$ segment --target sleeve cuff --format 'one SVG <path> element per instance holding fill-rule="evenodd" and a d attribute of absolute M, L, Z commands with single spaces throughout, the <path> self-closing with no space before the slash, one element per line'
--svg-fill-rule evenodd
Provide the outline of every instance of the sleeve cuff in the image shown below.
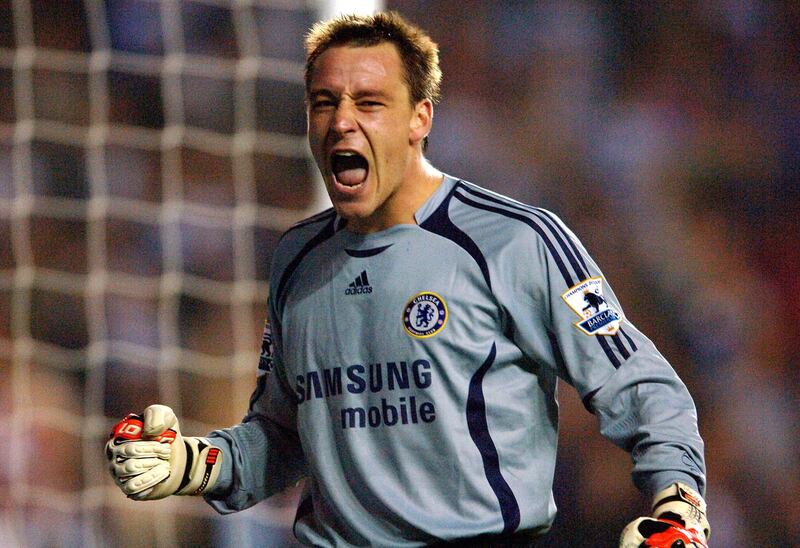
<path fill-rule="evenodd" d="M 225 439 L 211 435 L 207 438 L 212 445 L 220 449 L 223 456 L 219 475 L 216 482 L 213 487 L 205 496 L 208 498 L 217 499 L 226 497 L 231 489 L 233 477 L 232 452 L 230 445 Z"/>
<path fill-rule="evenodd" d="M 682 483 L 695 490 L 705 498 L 705 486 L 699 484 L 697 480 L 694 476 L 675 470 L 653 472 L 647 479 L 645 486 L 647 495 L 651 498 L 664 489 L 677 482 Z"/>

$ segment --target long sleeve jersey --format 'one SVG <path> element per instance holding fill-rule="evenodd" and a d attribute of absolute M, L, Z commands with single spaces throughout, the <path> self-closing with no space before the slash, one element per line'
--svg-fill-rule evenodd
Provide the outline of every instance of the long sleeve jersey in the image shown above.
<path fill-rule="evenodd" d="M 633 482 L 648 494 L 679 480 L 704 491 L 705 466 L 694 404 L 684 384 L 651 342 L 629 322 L 607 281 L 576 237 L 553 213 L 521 203 L 448 176 L 416 214 L 417 225 L 401 224 L 370 235 L 350 232 L 332 209 L 295 226 L 282 237 L 275 253 L 270 282 L 269 314 L 256 390 L 243 423 L 212 433 L 212 441 L 228 455 L 217 488 L 207 499 L 220 512 L 240 511 L 306 477 L 306 489 L 296 514 L 295 533 L 300 541 L 314 545 L 416 546 L 479 535 L 541 534 L 550 528 L 556 512 L 552 491 L 558 434 L 557 378 L 576 388 L 587 408 L 598 417 L 602 435 L 633 454 Z"/>

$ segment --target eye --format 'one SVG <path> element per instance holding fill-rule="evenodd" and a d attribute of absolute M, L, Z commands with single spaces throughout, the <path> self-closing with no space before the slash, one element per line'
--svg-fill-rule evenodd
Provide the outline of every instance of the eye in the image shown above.
<path fill-rule="evenodd" d="M 375 100 L 363 100 L 358 102 L 358 106 L 362 108 L 371 109 L 375 109 L 384 106 L 382 102 Z"/>
<path fill-rule="evenodd" d="M 330 108 L 334 108 L 335 104 L 333 100 L 328 98 L 320 98 L 312 100 L 311 105 L 312 110 L 318 110 Z"/>

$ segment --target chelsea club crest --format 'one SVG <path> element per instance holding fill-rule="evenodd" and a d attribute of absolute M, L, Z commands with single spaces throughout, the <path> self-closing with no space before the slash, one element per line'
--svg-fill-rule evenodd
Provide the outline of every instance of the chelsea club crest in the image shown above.
<path fill-rule="evenodd" d="M 588 335 L 614 335 L 618 332 L 622 318 L 621 314 L 610 306 L 603 295 L 603 278 L 597 277 L 584 280 L 561 295 L 563 299 L 576 314 L 583 319 L 574 325 Z"/>
<path fill-rule="evenodd" d="M 444 300 L 438 295 L 432 292 L 421 292 L 410 299 L 406 305 L 403 314 L 403 323 L 405 331 L 410 335 L 417 338 L 426 338 L 434 336 L 444 328 L 448 318 L 447 307 Z"/>

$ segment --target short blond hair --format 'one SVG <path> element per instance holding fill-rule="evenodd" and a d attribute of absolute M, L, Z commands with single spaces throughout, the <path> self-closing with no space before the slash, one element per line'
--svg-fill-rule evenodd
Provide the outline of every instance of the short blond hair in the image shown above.
<path fill-rule="evenodd" d="M 439 99 L 442 74 L 439 65 L 438 46 L 424 31 L 408 22 L 398 13 L 392 11 L 378 13 L 371 15 L 345 15 L 326 21 L 318 22 L 309 30 L 305 40 L 306 55 L 305 84 L 308 93 L 311 77 L 317 58 L 330 47 L 341 46 L 369 47 L 388 42 L 394 44 L 397 48 L 404 67 L 404 78 L 407 84 L 412 104 L 428 98 L 435 104 Z"/>

